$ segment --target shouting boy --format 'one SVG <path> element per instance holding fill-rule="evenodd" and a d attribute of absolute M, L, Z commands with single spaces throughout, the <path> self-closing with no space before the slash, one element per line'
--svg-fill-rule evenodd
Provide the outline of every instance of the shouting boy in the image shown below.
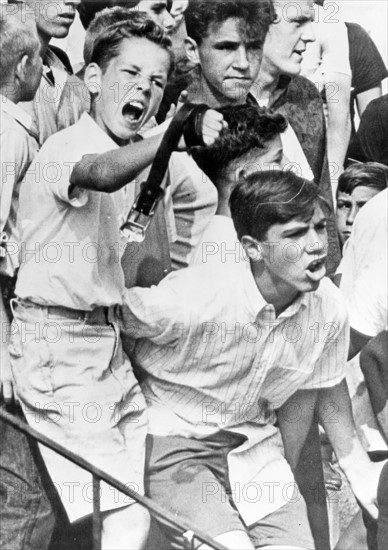
<path fill-rule="evenodd" d="M 94 46 L 91 62 L 85 71 L 85 81 L 92 94 L 91 113 L 83 115 L 79 122 L 47 140 L 29 171 L 20 197 L 21 264 L 13 308 L 15 317 L 10 349 L 12 368 L 18 395 L 30 423 L 50 437 L 135 489 L 143 492 L 144 445 L 146 430 L 145 402 L 129 361 L 123 352 L 119 335 L 116 312 L 123 302 L 124 278 L 120 262 L 120 219 L 125 201 L 124 187 L 151 161 L 161 137 L 132 143 L 142 125 L 157 111 L 172 64 L 171 42 L 160 27 L 142 13 L 133 13 L 127 21 L 108 27 L 99 37 Z M 138 505 L 121 499 L 108 486 L 102 486 L 102 548 L 142 548 L 148 529 L 148 512 Z M 56 483 L 71 521 L 81 518 L 91 511 L 90 475 L 46 449 L 41 450 L 49 471 Z M 127 159 L 110 174 L 108 180 L 91 169 L 86 175 L 71 169 L 83 155 L 91 154 L 93 158 L 104 157 L 106 151 L 111 159 L 116 154 Z M 222 116 L 216 113 L 212 131 L 220 130 Z"/>
<path fill-rule="evenodd" d="M 327 240 L 325 206 L 316 185 L 289 172 L 266 171 L 241 180 L 230 195 L 231 213 L 238 237 L 250 262 L 250 270 L 235 262 L 196 266 L 170 274 L 156 287 L 149 289 L 135 288 L 128 290 L 123 320 L 124 329 L 136 340 L 133 356 L 135 362 L 143 371 L 143 388 L 148 406 L 149 426 L 146 487 L 151 497 L 171 511 L 190 520 L 227 547 L 234 550 L 258 548 L 314 548 L 305 503 L 294 481 L 292 470 L 309 429 L 318 391 L 321 410 L 334 402 L 338 407 L 335 424 L 323 414 L 322 422 L 357 498 L 376 516 L 375 500 L 380 466 L 371 464 L 355 435 L 343 369 L 347 357 L 348 327 L 345 305 L 336 287 L 324 277 Z M 176 546 L 182 545 L 178 533 L 166 527 Z M 286 452 L 285 460 L 281 434 Z"/>

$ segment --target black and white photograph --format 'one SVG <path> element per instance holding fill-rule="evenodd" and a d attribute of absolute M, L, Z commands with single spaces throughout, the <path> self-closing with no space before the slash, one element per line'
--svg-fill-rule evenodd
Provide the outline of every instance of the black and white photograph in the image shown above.
<path fill-rule="evenodd" d="M 0 550 L 388 550 L 388 0 L 0 0 L 0 291 L 1 333 L 0 386 Z"/>

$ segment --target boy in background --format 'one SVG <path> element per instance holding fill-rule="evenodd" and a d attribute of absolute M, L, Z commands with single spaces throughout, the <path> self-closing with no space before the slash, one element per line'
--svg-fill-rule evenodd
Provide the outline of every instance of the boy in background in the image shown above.
<path fill-rule="evenodd" d="M 37 150 L 36 142 L 29 133 L 32 120 L 17 104 L 21 101 L 28 101 L 33 98 L 38 87 L 42 72 L 42 62 L 39 54 L 40 46 L 34 17 L 23 18 L 20 7 L 2 5 L 0 16 L 0 99 L 1 117 L 0 140 L 1 144 L 0 187 L 1 204 L 0 213 L 1 254 L 0 259 L 0 310 L 2 331 L 1 356 L 0 398 L 2 405 L 11 406 L 16 399 L 14 395 L 8 347 L 11 317 L 9 301 L 14 289 L 18 264 L 19 235 L 16 226 L 19 193 L 22 180 Z M 0 480 L 2 500 L 2 517 L 0 535 L 0 547 L 21 550 L 26 547 L 47 549 L 55 525 L 51 507 L 44 490 L 36 461 L 37 447 L 26 436 L 5 421 L 0 420 L 1 445 L 0 450 Z"/>
<path fill-rule="evenodd" d="M 280 114 L 273 114 L 266 109 L 258 106 L 245 103 L 241 105 L 223 107 L 219 109 L 228 125 L 228 127 L 211 147 L 203 148 L 194 155 L 198 164 L 214 184 L 218 194 L 218 202 L 215 214 L 210 220 L 204 231 L 194 252 L 192 264 L 215 262 L 236 261 L 243 261 L 243 250 L 238 240 L 231 216 L 229 202 L 231 193 L 241 177 L 266 170 L 283 169 L 287 163 L 287 158 L 284 156 L 281 135 L 287 129 L 287 120 Z"/>
<path fill-rule="evenodd" d="M 341 246 L 342 248 L 350 236 L 355 219 L 360 209 L 372 198 L 380 192 L 387 188 L 388 184 L 388 167 L 382 164 L 375 162 L 369 162 L 367 163 L 359 163 L 349 166 L 340 176 L 338 181 L 336 215 L 337 228 Z"/>

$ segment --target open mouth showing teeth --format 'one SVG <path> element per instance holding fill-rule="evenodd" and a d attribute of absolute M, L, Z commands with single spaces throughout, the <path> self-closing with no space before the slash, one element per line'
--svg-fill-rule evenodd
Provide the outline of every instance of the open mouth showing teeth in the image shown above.
<path fill-rule="evenodd" d="M 144 112 L 144 107 L 142 103 L 137 101 L 133 101 L 124 105 L 122 112 L 123 115 L 125 119 L 129 122 L 138 122 L 142 116 Z"/>

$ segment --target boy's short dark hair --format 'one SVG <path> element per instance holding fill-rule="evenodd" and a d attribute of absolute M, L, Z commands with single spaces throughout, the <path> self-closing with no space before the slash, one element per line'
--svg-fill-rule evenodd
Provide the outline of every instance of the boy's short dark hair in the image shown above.
<path fill-rule="evenodd" d="M 354 164 L 348 167 L 339 177 L 338 181 L 337 196 L 340 192 L 348 194 L 351 194 L 357 186 L 362 186 L 369 187 L 376 190 L 381 191 L 388 187 L 388 167 L 380 163 L 374 162 L 364 163 Z"/>
<path fill-rule="evenodd" d="M 173 69 L 174 63 L 174 57 L 171 40 L 162 28 L 142 12 L 133 11 L 128 14 L 128 18 L 124 21 L 111 25 L 98 35 L 93 48 L 90 62 L 98 64 L 101 69 L 105 70 L 110 61 L 119 55 L 120 47 L 124 39 L 134 37 L 145 38 L 166 50 L 170 57 L 171 63 L 169 75 Z"/>
<path fill-rule="evenodd" d="M 188 7 L 185 12 L 185 18 L 187 33 L 199 46 L 204 38 L 208 36 L 210 31 L 230 18 L 234 18 L 241 19 L 241 32 L 251 40 L 255 40 L 262 45 L 270 25 L 274 20 L 275 13 L 271 0 L 190 0 Z"/>
<path fill-rule="evenodd" d="M 138 4 L 140 0 L 81 0 L 80 4 L 77 8 L 79 13 L 81 22 L 84 28 L 87 29 L 97 13 L 101 11 L 106 8 L 110 8 L 118 6 L 128 9 L 133 9 Z"/>
<path fill-rule="evenodd" d="M 276 170 L 256 173 L 240 180 L 231 193 L 230 202 L 231 214 L 239 240 L 243 235 L 248 235 L 261 241 L 265 240 L 270 227 L 275 224 L 284 224 L 294 219 L 308 220 L 312 217 L 317 203 L 321 204 L 326 211 L 330 210 L 328 203 L 319 193 L 318 187 L 315 183 L 300 177 L 291 171 L 284 171 Z"/>
<path fill-rule="evenodd" d="M 267 109 L 256 105 L 244 104 L 243 105 L 229 106 L 216 109 L 223 114 L 224 119 L 228 124 L 228 128 L 224 131 L 211 147 L 202 148 L 198 155 L 202 169 L 214 182 L 217 178 L 232 160 L 241 157 L 253 149 L 259 148 L 264 149 L 276 136 L 285 131 L 287 126 L 287 122 L 284 116 L 277 113 L 273 113 Z"/>
<path fill-rule="evenodd" d="M 36 30 L 36 24 L 32 17 L 27 17 L 24 7 L 20 5 L 9 6 L 3 3 L 0 7 L 0 82 L 5 83 L 9 78 L 10 72 L 18 61 L 25 55 L 31 57 L 40 47 L 40 42 Z"/>
<path fill-rule="evenodd" d="M 88 27 L 86 32 L 83 53 L 85 65 L 90 63 L 95 42 L 99 35 L 108 27 L 114 24 L 130 19 L 132 12 L 127 8 L 116 6 L 111 8 L 105 8 L 98 12 Z"/>

